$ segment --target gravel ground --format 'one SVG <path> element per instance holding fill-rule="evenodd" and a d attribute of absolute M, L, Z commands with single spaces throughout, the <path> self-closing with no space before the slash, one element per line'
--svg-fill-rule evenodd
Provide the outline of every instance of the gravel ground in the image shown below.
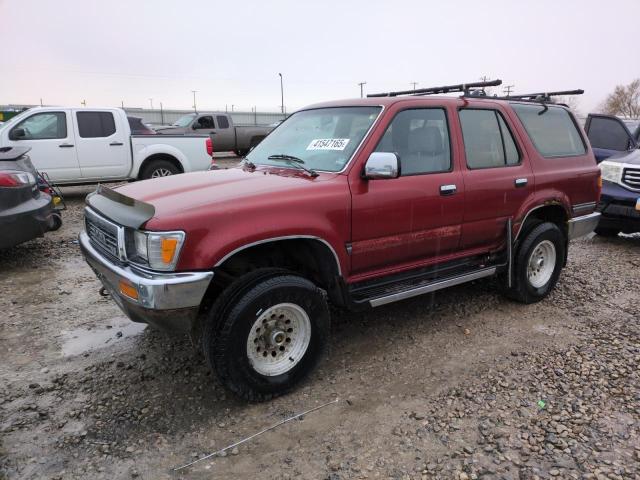
<path fill-rule="evenodd" d="M 640 302 L 640 236 L 624 236 L 611 240 L 592 237 L 572 243 L 568 264 L 553 295 L 539 304 L 524 306 L 502 299 L 491 281 L 481 281 L 359 314 L 335 312 L 332 330 L 332 354 L 300 389 L 266 404 L 244 404 L 226 393 L 186 338 L 168 336 L 127 321 L 111 300 L 98 296 L 99 283 L 81 258 L 75 239 L 81 225 L 83 198 L 92 188 L 65 188 L 68 205 L 61 230 L 0 254 L 0 352 L 0 478 L 33 479 L 305 478 L 333 480 L 359 478 L 422 479 L 640 478 Z M 336 399 L 340 401 L 264 434 L 239 447 L 178 472 L 170 469 L 226 446 L 297 413 Z"/>

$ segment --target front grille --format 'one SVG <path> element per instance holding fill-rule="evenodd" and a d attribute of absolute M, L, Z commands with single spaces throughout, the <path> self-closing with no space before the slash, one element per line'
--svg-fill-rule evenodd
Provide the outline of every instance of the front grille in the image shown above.
<path fill-rule="evenodd" d="M 640 190 L 640 168 L 625 168 L 623 174 L 622 182 L 629 187 L 634 190 Z"/>
<path fill-rule="evenodd" d="M 115 258 L 119 258 L 118 234 L 120 227 L 99 216 L 87 208 L 85 211 L 85 224 L 87 234 L 94 245 Z"/>

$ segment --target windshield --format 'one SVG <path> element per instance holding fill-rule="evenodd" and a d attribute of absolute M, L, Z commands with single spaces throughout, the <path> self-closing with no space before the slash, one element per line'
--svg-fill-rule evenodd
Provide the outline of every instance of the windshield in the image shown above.
<path fill-rule="evenodd" d="M 181 127 L 187 127 L 193 120 L 195 116 L 195 114 L 187 114 L 178 119 L 176 122 L 174 122 L 172 126 Z"/>
<path fill-rule="evenodd" d="M 267 159 L 273 155 L 287 155 L 296 157 L 304 161 L 304 166 L 309 169 L 333 172 L 341 171 L 347 163 L 381 111 L 381 107 L 337 107 L 302 111 L 294 114 L 255 147 L 246 158 L 254 164 L 275 165 L 282 167 L 284 164 L 280 161 Z"/>

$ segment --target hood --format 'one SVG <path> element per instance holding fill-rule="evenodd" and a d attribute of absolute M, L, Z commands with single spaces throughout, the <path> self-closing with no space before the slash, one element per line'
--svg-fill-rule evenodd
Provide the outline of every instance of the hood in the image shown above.
<path fill-rule="evenodd" d="M 153 206 L 155 210 L 152 221 L 159 220 L 164 224 L 167 220 L 175 220 L 211 209 L 218 212 L 236 210 L 242 205 L 249 208 L 286 197 L 290 202 L 292 198 L 301 198 L 312 188 L 340 174 L 321 173 L 318 177 L 313 178 L 302 172 L 290 169 L 269 167 L 265 168 L 260 167 L 255 170 L 237 168 L 189 173 L 131 183 L 116 189 L 118 193 Z"/>
<path fill-rule="evenodd" d="M 640 149 L 635 149 L 630 151 L 617 153 L 605 159 L 604 161 L 618 163 L 622 163 L 636 165 L 640 165 Z"/>

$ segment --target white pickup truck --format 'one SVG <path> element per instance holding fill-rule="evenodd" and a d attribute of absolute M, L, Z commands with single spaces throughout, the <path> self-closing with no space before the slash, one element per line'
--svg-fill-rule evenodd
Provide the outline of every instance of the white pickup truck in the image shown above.
<path fill-rule="evenodd" d="M 0 126 L 0 147 L 17 146 L 26 146 L 31 148 L 29 155 L 36 169 L 47 174 L 53 183 L 64 185 L 151 178 L 186 172 L 209 169 L 212 161 L 211 154 L 212 148 L 208 137 L 200 135 L 132 135 L 126 114 L 121 108 L 76 108 L 36 107 L 23 112 Z"/>

